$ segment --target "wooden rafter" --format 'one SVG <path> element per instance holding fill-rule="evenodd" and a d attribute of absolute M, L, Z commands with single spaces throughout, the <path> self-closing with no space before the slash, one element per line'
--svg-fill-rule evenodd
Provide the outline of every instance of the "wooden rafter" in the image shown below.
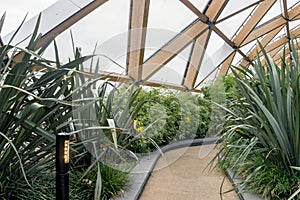
<path fill-rule="evenodd" d="M 229 0 L 212 0 L 212 1 L 209 6 L 207 10 L 204 14 L 209 18 L 211 22 L 215 22 L 218 18 L 223 10 L 227 4 Z"/>
<path fill-rule="evenodd" d="M 298 38 L 300 35 L 300 27 L 297 28 L 291 31 L 291 34 L 293 38 Z"/>
<path fill-rule="evenodd" d="M 300 19 L 298 18 L 300 15 L 300 4 L 297 5 L 288 12 L 289 18 L 289 19 L 293 21 L 294 20 Z"/>
<path fill-rule="evenodd" d="M 148 18 L 150 0 L 131 0 L 130 19 L 128 40 L 127 69 L 127 74 L 135 80 L 140 82 L 142 75 L 142 66 L 144 59 L 144 53 L 146 36 L 147 30 L 146 30 Z"/>
<path fill-rule="evenodd" d="M 251 32 L 259 22 L 273 5 L 276 1 L 277 0 L 266 0 L 262 2 L 261 2 L 257 8 L 249 19 L 244 25 L 243 27 L 234 38 L 233 41 L 237 46 L 240 46 L 245 40 Z"/>
<path fill-rule="evenodd" d="M 191 54 L 190 59 L 187 65 L 187 68 L 185 76 L 183 81 L 183 85 L 189 89 L 191 89 L 193 88 L 201 65 L 205 52 L 211 32 L 211 30 L 207 30 L 206 32 L 196 39 Z"/>
<path fill-rule="evenodd" d="M 288 42 L 289 42 L 289 39 L 287 37 L 283 37 L 279 39 L 274 42 L 273 42 L 267 46 L 265 47 L 265 51 L 268 52 L 270 52 L 275 49 L 279 47 L 281 47 Z M 260 52 L 260 55 L 262 55 L 262 52 Z"/>
<path fill-rule="evenodd" d="M 128 83 L 132 83 L 133 82 L 132 78 L 131 78 L 126 75 L 114 73 L 104 72 L 103 71 L 99 72 L 96 74 L 90 74 L 90 72 L 89 71 L 85 71 L 86 75 L 89 76 L 89 74 L 93 77 L 97 76 L 100 77 L 101 80 L 108 80 L 114 82 Z M 165 86 L 165 87 L 173 89 L 182 91 L 186 91 L 187 88 L 181 85 L 178 85 L 169 83 L 165 83 L 153 81 L 147 81 L 143 82 L 140 82 L 141 85 L 153 87 L 158 87 Z M 195 92 L 199 92 L 201 90 L 197 89 L 194 89 L 191 91 Z"/>
<path fill-rule="evenodd" d="M 249 35 L 241 45 L 242 46 L 243 46 L 253 41 L 263 35 L 270 32 L 275 29 L 284 25 L 287 24 L 288 21 L 291 20 L 295 19 L 296 17 L 300 15 L 300 4 L 296 6 L 289 11 L 288 12 L 286 7 L 284 10 L 286 10 L 283 15 L 284 16 L 280 15 L 266 23 L 252 30 L 252 31 Z M 286 0 L 282 0 L 284 1 Z"/>
<path fill-rule="evenodd" d="M 279 33 L 282 28 L 283 27 L 278 27 L 280 28 L 277 28 L 265 35 L 263 39 L 262 38 L 260 42 L 263 47 L 267 46 L 275 36 Z M 256 56 L 256 52 L 260 52 L 260 48 L 257 44 L 256 47 L 252 49 L 248 55 L 249 59 L 253 60 Z M 249 61 L 248 61 L 244 59 L 241 63 L 242 66 L 248 66 L 250 64 Z"/>
<path fill-rule="evenodd" d="M 275 48 L 270 51 L 267 52 L 269 56 L 273 58 L 274 57 L 284 48 L 285 48 L 287 47 L 279 46 Z"/>
<path fill-rule="evenodd" d="M 273 52 L 277 50 L 275 49 L 278 49 L 278 51 L 282 48 L 284 44 L 289 43 L 290 39 L 285 36 L 284 36 L 270 44 L 266 47 L 265 46 L 265 51 L 269 53 L 273 51 Z M 292 37 L 294 38 L 298 38 L 300 35 L 300 27 L 297 28 L 291 32 Z M 259 54 L 262 55 L 262 53 Z"/>
<path fill-rule="evenodd" d="M 235 51 L 230 54 L 222 61 L 216 66 L 201 80 L 194 88 L 197 88 L 209 77 L 217 70 L 220 69 L 220 66 L 227 62 L 228 63 L 227 66 L 226 72 L 219 72 L 216 77 L 216 79 L 222 78 L 221 77 L 221 73 L 223 73 L 227 74 L 227 72 L 229 68 L 230 63 L 231 63 L 233 58 L 236 53 L 236 51 Z M 225 69 L 224 67 L 223 70 Z M 221 69 L 222 71 L 222 68 Z"/>
<path fill-rule="evenodd" d="M 248 56 L 244 54 L 238 46 L 236 46 L 236 44 L 232 41 L 220 30 L 214 25 L 210 27 L 212 28 L 211 29 L 219 36 L 229 45 L 234 49 L 240 54 L 242 55 L 244 59 L 249 60 L 251 60 L 247 57 Z"/>
<path fill-rule="evenodd" d="M 142 80 L 147 80 L 159 70 L 173 58 L 179 53 L 188 45 L 194 40 L 202 34 L 208 29 L 208 26 L 199 20 L 197 20 L 180 33 L 173 39 L 162 48 L 151 56 L 148 60 L 145 61 L 143 65 L 143 69 Z"/>
<path fill-rule="evenodd" d="M 219 77 L 226 75 L 228 72 L 230 64 L 231 64 L 236 53 L 236 51 L 232 52 L 226 60 L 222 63 L 218 76 Z"/>
<path fill-rule="evenodd" d="M 281 51 L 277 51 L 275 55 L 272 56 L 273 61 L 276 61 L 282 58 L 283 54 L 284 54 L 284 52 L 286 57 L 289 53 L 290 55 L 290 50 L 289 49 L 285 49 L 285 52 Z"/>
<path fill-rule="evenodd" d="M 264 24 L 264 25 L 254 29 L 245 40 L 241 45 L 242 46 L 243 46 L 257 39 L 265 34 L 266 34 L 278 28 L 279 27 L 283 27 L 283 26 L 286 22 L 286 21 L 283 17 L 279 16 L 281 17 L 277 18 L 266 24 Z"/>
<path fill-rule="evenodd" d="M 205 51 L 207 47 L 208 41 L 211 34 L 211 30 L 207 30 L 204 34 L 199 37 L 194 44 L 189 61 L 187 65 L 186 73 L 184 74 L 183 85 L 190 89 L 193 88 L 203 59 Z M 221 13 L 228 2 L 228 0 L 216 0 L 212 1 L 206 11 L 205 15 L 198 10 L 190 1 L 186 0 L 181 0 L 182 3 L 186 6 L 200 18 L 202 22 L 207 23 L 215 22 Z"/>
<path fill-rule="evenodd" d="M 95 0 L 93 1 L 73 14 L 73 15 L 66 19 L 62 21 L 56 26 L 51 28 L 48 32 L 44 34 L 39 42 L 35 48 L 36 50 L 40 48 L 44 45 L 46 44 L 68 28 L 70 27 L 84 17 L 103 4 L 109 0 Z M 21 53 L 17 55 L 14 58 L 15 61 L 21 61 L 24 55 L 25 54 Z"/>

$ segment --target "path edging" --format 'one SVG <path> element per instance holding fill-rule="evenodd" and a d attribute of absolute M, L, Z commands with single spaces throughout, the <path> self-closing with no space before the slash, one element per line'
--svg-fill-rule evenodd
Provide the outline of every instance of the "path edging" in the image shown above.
<path fill-rule="evenodd" d="M 156 152 L 149 153 L 149 155 L 143 157 L 133 170 L 132 170 L 130 174 L 132 179 L 132 183 L 126 188 L 126 192 L 123 195 L 116 198 L 118 200 L 137 200 L 139 199 L 150 176 L 157 162 L 161 155 L 158 151 L 154 151 Z M 164 153 L 173 150 L 186 147 L 195 146 L 206 145 L 213 144 L 217 142 L 218 138 L 202 138 L 204 139 L 199 139 L 179 141 L 165 146 L 160 149 Z M 264 200 L 256 195 L 249 193 L 240 193 L 239 188 L 235 188 L 236 192 L 238 196 L 241 200 Z M 238 183 L 241 180 L 237 177 L 233 178 L 233 174 L 230 170 L 226 170 L 225 173 L 228 178 L 232 184 Z"/>

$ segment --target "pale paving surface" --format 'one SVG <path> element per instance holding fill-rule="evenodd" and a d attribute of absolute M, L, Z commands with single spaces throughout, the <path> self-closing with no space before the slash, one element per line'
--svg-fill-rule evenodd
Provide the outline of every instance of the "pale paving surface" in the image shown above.
<path fill-rule="evenodd" d="M 166 158 L 165 160 L 161 157 L 158 161 L 146 186 L 140 200 L 217 200 L 221 200 L 219 192 L 224 176 L 224 174 L 216 169 L 211 172 L 207 170 L 203 171 L 216 153 L 212 145 L 204 145 L 206 146 L 201 146 L 179 149 L 168 152 L 165 154 Z M 234 190 L 230 192 L 222 195 L 223 200 L 239 200 Z M 222 190 L 223 192 L 232 189 L 231 183 L 226 178 Z"/>

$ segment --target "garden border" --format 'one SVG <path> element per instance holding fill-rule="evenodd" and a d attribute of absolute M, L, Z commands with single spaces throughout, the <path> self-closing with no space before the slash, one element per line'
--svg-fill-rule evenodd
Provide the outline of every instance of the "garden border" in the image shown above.
<path fill-rule="evenodd" d="M 139 199 L 150 176 L 157 162 L 161 155 L 159 151 L 157 151 L 150 153 L 142 158 L 135 168 L 130 173 L 132 179 L 132 183 L 126 188 L 125 187 L 126 192 L 121 196 L 117 197 L 117 200 L 137 200 Z M 175 142 L 165 146 L 161 148 L 162 152 L 166 153 L 165 152 L 181 148 L 194 146 L 207 145 L 216 143 L 219 138 L 200 138 L 202 139 L 187 140 Z M 236 192 L 238 196 L 241 200 L 263 200 L 259 196 L 249 193 L 239 193 L 239 188 L 235 188 Z M 239 177 L 233 178 L 233 174 L 230 170 L 226 170 L 225 173 L 231 183 L 234 184 L 240 181 Z"/>

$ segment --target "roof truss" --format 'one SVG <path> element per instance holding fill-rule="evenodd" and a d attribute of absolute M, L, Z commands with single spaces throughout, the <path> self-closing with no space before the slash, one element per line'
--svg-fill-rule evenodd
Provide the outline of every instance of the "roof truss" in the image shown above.
<path fill-rule="evenodd" d="M 183 4 L 195 14 L 198 18 L 165 44 L 148 59 L 144 62 L 144 55 L 146 36 L 146 30 L 149 16 L 150 0 L 131 0 L 128 43 L 126 69 L 128 78 L 140 82 L 149 83 L 149 79 L 190 44 L 193 43 L 193 45 L 182 83 L 178 88 L 186 88 L 192 90 L 200 84 L 203 80 L 196 85 L 196 81 L 200 68 L 209 40 L 212 30 L 229 45 L 235 50 L 218 66 L 213 67 L 209 75 L 219 68 L 219 75 L 227 75 L 229 67 L 237 54 L 242 55 L 243 59 L 241 63 L 247 67 L 256 56 L 256 52 L 260 49 L 256 46 L 247 53 L 243 52 L 240 48 L 259 38 L 260 43 L 265 47 L 267 52 L 278 60 L 278 53 L 283 45 L 288 44 L 289 49 L 285 52 L 291 52 L 290 41 L 291 38 L 299 37 L 300 33 L 299 27 L 290 32 L 290 22 L 295 22 L 300 19 L 300 2 L 291 8 L 288 8 L 286 0 L 280 0 L 283 6 L 281 15 L 257 27 L 257 25 L 276 2 L 276 0 L 259 0 L 222 19 L 218 19 L 220 15 L 230 0 L 210 0 L 205 10 L 202 12 L 188 0 L 180 0 Z M 47 33 L 43 35 L 42 39 L 38 45 L 37 49 L 47 43 L 68 28 L 94 10 L 109 0 L 94 0 L 87 4 L 67 19 L 63 20 L 55 27 L 51 27 Z M 249 16 L 243 25 L 231 39 L 222 32 L 216 25 L 248 9 L 253 9 L 251 16 Z M 275 39 L 281 30 L 285 30 L 285 34 L 279 38 Z M 22 58 L 22 55 L 16 55 L 15 60 Z M 112 80 L 120 80 L 111 75 Z"/>

